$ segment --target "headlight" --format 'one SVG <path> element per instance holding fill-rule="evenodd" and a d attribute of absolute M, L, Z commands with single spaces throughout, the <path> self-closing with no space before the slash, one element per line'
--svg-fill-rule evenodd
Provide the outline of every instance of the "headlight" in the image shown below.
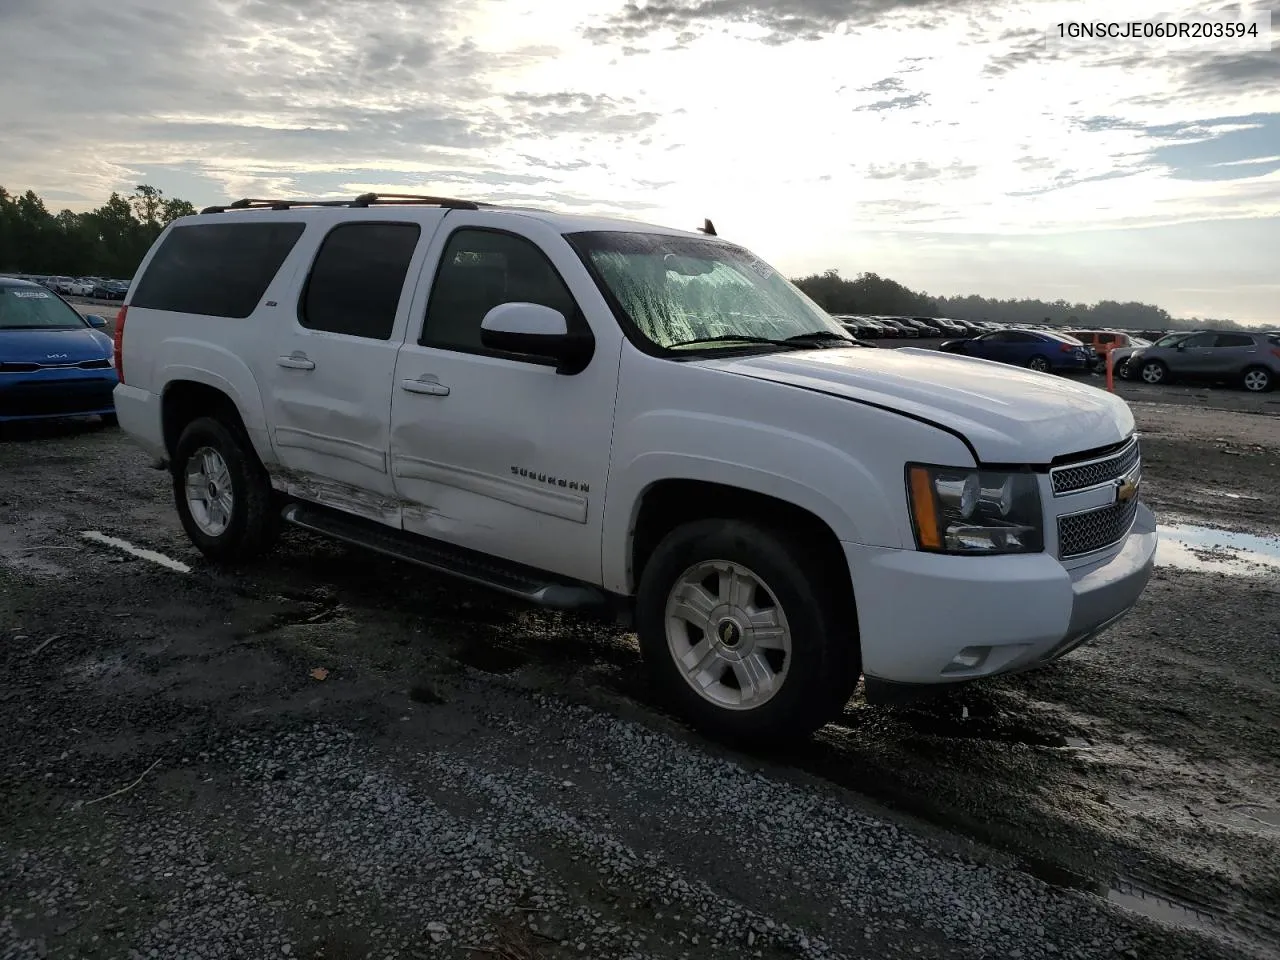
<path fill-rule="evenodd" d="M 924 551 L 959 554 L 1033 553 L 1043 551 L 1042 513 L 1037 478 L 1032 472 L 1001 472 L 919 465 L 912 464 L 907 469 L 908 495 L 917 548 Z"/>

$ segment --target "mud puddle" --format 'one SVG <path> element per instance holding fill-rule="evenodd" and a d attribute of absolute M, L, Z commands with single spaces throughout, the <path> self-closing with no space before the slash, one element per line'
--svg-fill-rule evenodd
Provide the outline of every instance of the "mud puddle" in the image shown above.
<path fill-rule="evenodd" d="M 1176 893 L 1127 877 L 1115 877 L 1105 893 L 1105 899 L 1118 906 L 1163 924 L 1192 929 L 1269 952 L 1280 945 L 1280 927 L 1269 917 L 1263 917 L 1258 921 L 1237 914 L 1228 903 L 1212 904 L 1201 900 L 1188 893 Z"/>
<path fill-rule="evenodd" d="M 1258 536 L 1182 523 L 1173 523 L 1159 526 L 1160 540 L 1156 556 L 1157 566 L 1207 573 L 1222 573 L 1239 576 L 1280 576 L 1280 538 Z"/>

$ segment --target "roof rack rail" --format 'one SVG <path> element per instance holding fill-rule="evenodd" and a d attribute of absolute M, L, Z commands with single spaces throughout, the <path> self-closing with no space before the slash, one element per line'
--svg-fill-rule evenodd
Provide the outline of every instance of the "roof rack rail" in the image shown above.
<path fill-rule="evenodd" d="M 403 205 L 432 205 L 465 210 L 476 210 L 483 206 L 488 207 L 494 205 L 467 200 L 425 195 L 387 193 L 365 193 L 349 204 L 353 207 L 366 207 L 376 204 Z"/>
<path fill-rule="evenodd" d="M 261 209 L 286 210 L 301 206 L 317 206 L 326 207 L 347 206 L 349 202 L 344 200 L 275 200 L 244 198 L 225 205 L 218 205 L 205 208 L 200 211 L 201 215 L 225 212 L 231 210 Z"/>
<path fill-rule="evenodd" d="M 212 214 L 230 211 L 256 209 L 287 210 L 297 207 L 336 207 L 365 208 L 375 205 L 430 205 L 465 210 L 475 210 L 495 207 L 495 204 L 453 198 L 408 194 L 378 193 L 365 193 L 352 200 L 293 200 L 244 198 L 225 205 L 210 206 L 201 210 L 200 214 Z"/>

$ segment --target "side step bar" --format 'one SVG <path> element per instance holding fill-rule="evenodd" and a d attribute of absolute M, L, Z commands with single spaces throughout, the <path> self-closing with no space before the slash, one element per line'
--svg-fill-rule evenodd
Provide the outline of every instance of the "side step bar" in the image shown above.
<path fill-rule="evenodd" d="M 542 572 L 507 561 L 389 528 L 384 525 L 317 506 L 295 502 L 283 507 L 283 520 L 299 527 L 336 540 L 362 547 L 513 596 L 549 609 L 607 611 L 614 606 L 608 593 L 590 585 L 556 579 Z"/>

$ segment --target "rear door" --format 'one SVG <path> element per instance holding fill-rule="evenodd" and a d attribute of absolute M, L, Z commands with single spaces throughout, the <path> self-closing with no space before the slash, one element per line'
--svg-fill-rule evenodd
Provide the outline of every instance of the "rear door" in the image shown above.
<path fill-rule="evenodd" d="M 402 521 L 390 470 L 388 447 L 392 381 L 398 349 L 404 338 L 413 288 L 405 279 L 416 276 L 429 242 L 446 211 L 418 210 L 412 218 L 396 219 L 393 211 L 371 211 L 367 220 L 328 221 L 295 304 L 283 304 L 290 317 L 276 329 L 272 354 L 266 366 L 269 429 L 288 494 L 335 507 L 397 527 Z"/>
<path fill-rule="evenodd" d="M 1258 361 L 1258 351 L 1254 338 L 1247 334 L 1218 334 L 1211 355 L 1211 363 L 1206 373 L 1218 376 L 1233 376 L 1241 374 L 1246 367 Z"/>

